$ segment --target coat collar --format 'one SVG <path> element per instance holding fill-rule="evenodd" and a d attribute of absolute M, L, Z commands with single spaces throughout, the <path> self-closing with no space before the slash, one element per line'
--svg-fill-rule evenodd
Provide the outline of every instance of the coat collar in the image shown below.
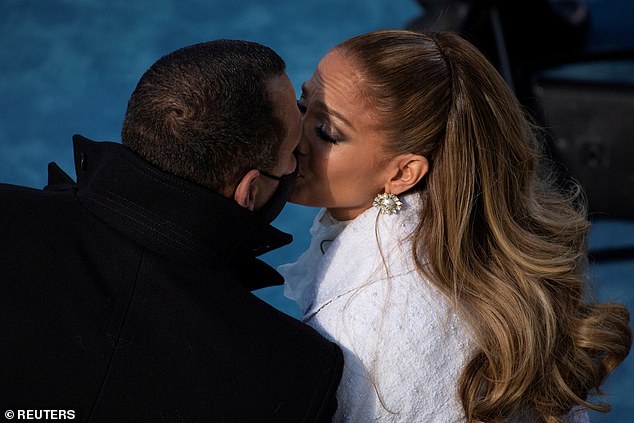
<path fill-rule="evenodd" d="M 252 289 L 283 283 L 281 276 L 267 265 L 255 257 L 290 243 L 293 237 L 268 224 L 257 215 L 234 202 L 200 186 L 162 171 L 147 162 L 120 143 L 91 141 L 76 134 L 73 138 L 77 179 L 76 194 L 79 201 L 96 216 L 115 229 L 154 251 L 173 259 L 200 264 L 224 260 L 229 264 L 234 263 L 246 280 L 244 284 Z M 260 282 L 263 277 L 268 280 Z"/>

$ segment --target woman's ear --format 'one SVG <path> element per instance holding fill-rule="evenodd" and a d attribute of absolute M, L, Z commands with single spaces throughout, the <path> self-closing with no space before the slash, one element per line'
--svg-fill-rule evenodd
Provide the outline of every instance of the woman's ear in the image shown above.
<path fill-rule="evenodd" d="M 426 157 L 419 155 L 408 153 L 396 157 L 390 162 L 391 176 L 385 187 L 385 192 L 391 193 L 397 195 L 407 191 L 412 188 L 426 175 L 429 170 L 429 163 Z"/>
<path fill-rule="evenodd" d="M 260 173 L 257 169 L 253 169 L 246 173 L 238 184 L 233 195 L 234 200 L 241 206 L 252 210 L 254 209 L 255 201 L 254 201 L 257 189 L 255 182 Z"/>

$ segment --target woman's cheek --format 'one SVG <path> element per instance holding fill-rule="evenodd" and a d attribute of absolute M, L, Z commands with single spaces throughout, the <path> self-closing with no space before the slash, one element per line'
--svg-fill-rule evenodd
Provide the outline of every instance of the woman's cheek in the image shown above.
<path fill-rule="evenodd" d="M 331 150 L 326 142 L 322 141 L 315 144 L 315 148 L 313 150 L 314 154 L 311 155 L 310 160 L 310 164 L 312 176 L 316 179 L 319 180 L 323 179 L 327 174 L 330 163 L 333 158 L 331 154 Z"/>

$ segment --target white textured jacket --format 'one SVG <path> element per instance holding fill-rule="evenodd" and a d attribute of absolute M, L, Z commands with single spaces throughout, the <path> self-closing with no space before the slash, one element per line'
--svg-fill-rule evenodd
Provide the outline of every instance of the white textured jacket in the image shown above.
<path fill-rule="evenodd" d="M 278 269 L 286 279 L 285 295 L 297 302 L 302 312 L 302 320 L 342 347 L 345 361 L 342 380 L 338 390 L 339 407 L 335 417 L 336 422 L 465 422 L 465 416 L 457 394 L 457 385 L 463 368 L 474 349 L 466 324 L 457 316 L 448 300 L 433 286 L 418 273 L 413 261 L 412 244 L 408 238 L 418 224 L 417 195 L 411 194 L 402 198 L 403 208 L 398 215 L 381 215 L 373 207 L 350 222 L 336 222 L 324 209 L 318 213 L 311 229 L 312 240 L 309 249 L 294 263 L 282 266 Z M 587 421 L 587 414 L 581 411 L 567 420 L 580 422 Z"/>

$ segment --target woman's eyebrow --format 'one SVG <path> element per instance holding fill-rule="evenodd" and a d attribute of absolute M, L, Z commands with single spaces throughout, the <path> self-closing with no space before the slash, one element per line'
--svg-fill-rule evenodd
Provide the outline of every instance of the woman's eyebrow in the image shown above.
<path fill-rule="evenodd" d="M 335 117 L 344 123 L 351 128 L 354 129 L 353 125 L 352 125 L 348 119 L 347 119 L 340 113 L 327 106 L 322 100 L 318 99 L 317 102 L 317 107 L 323 109 L 326 113 Z M 303 97 L 307 97 L 309 92 L 310 91 L 308 87 L 307 82 L 304 82 L 301 87 Z"/>

